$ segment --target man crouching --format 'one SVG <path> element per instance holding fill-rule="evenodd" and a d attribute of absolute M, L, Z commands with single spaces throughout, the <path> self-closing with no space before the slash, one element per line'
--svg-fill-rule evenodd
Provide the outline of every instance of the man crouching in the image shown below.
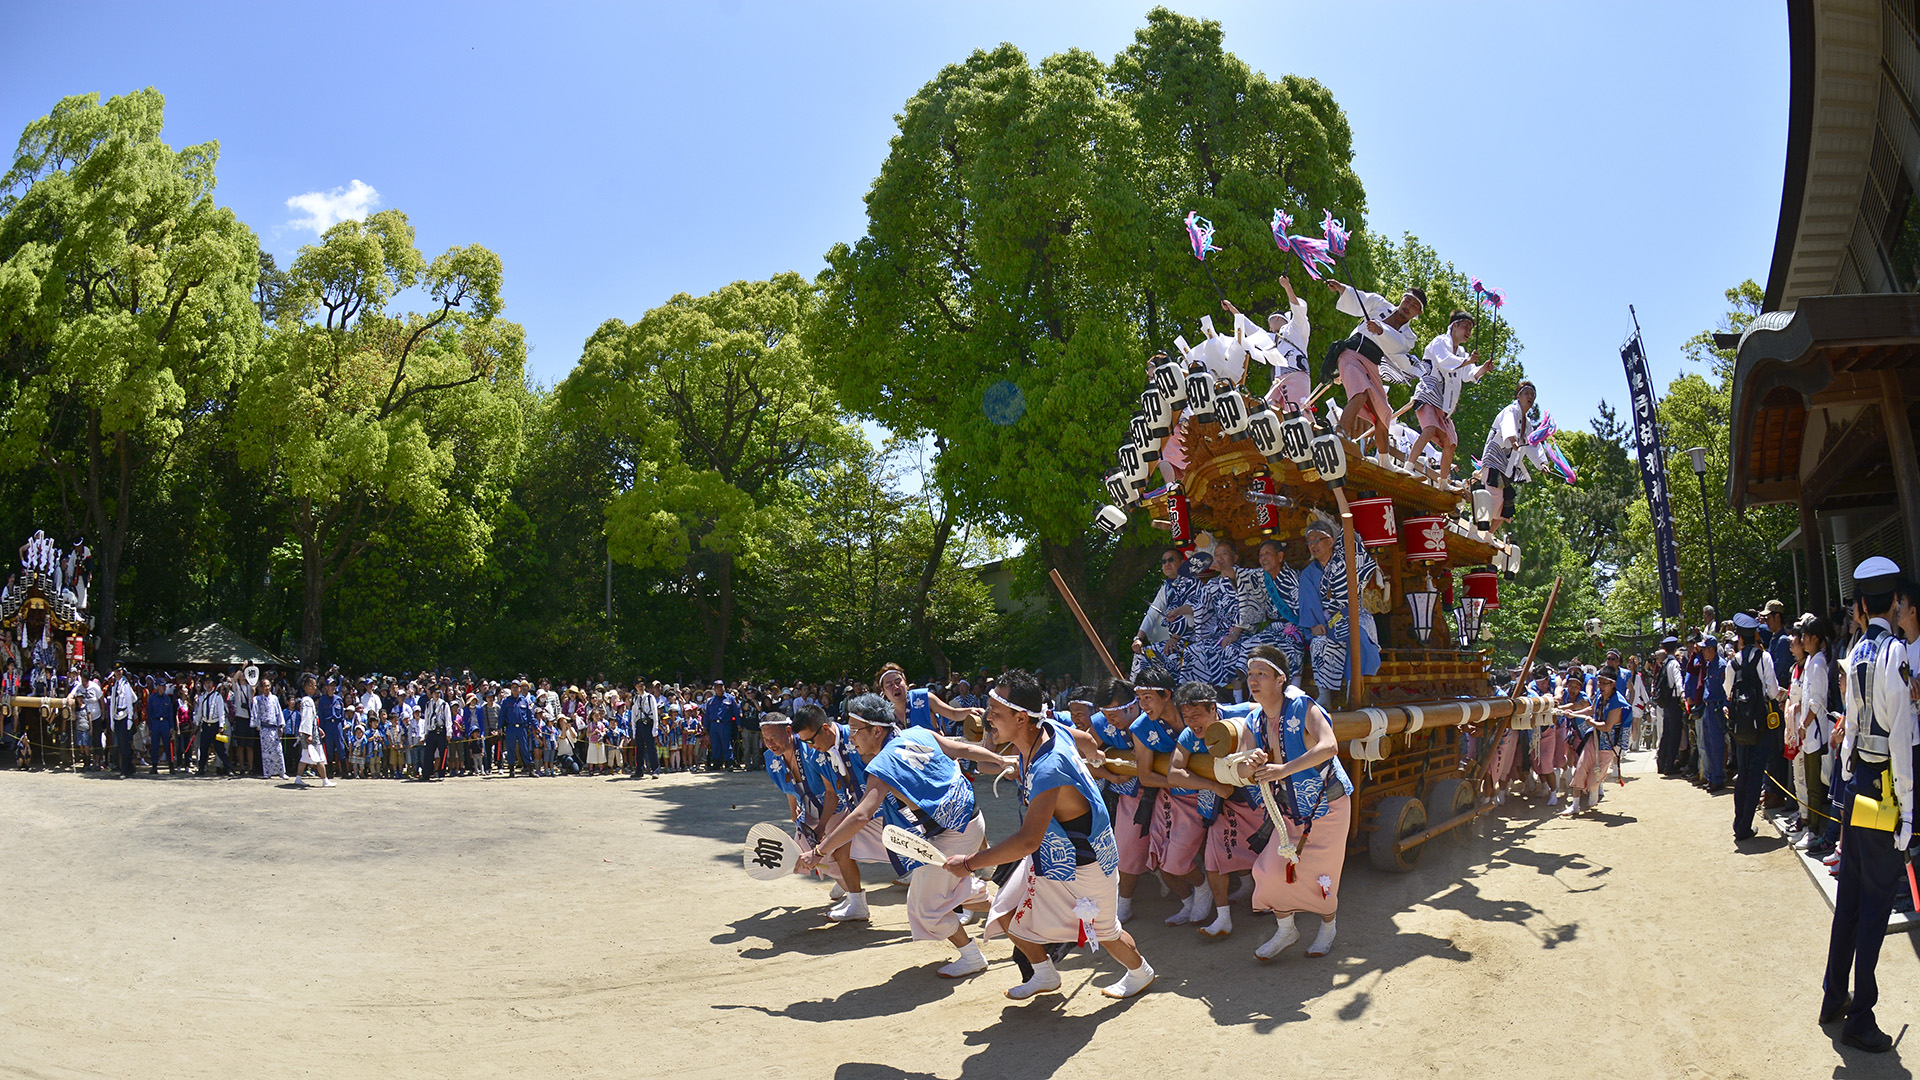
<path fill-rule="evenodd" d="M 1101 989 L 1104 996 L 1124 999 L 1145 990 L 1155 974 L 1115 918 L 1118 905 L 1118 855 L 1105 803 L 1083 761 L 1075 739 L 1086 740 L 1086 751 L 1098 757 L 1091 737 L 1051 718 L 1037 678 L 1017 669 L 1003 676 L 989 694 L 985 717 L 993 744 L 1011 743 L 1015 750 L 1019 795 L 1025 808 L 1022 826 L 1008 839 L 974 854 L 949 856 L 945 868 L 963 880 L 979 868 L 1019 861 L 991 908 L 987 936 L 1005 931 L 1012 938 L 1025 981 L 1005 993 L 1015 1001 L 1060 989 L 1061 979 L 1045 947 L 1050 944 L 1106 946 L 1128 970 L 1121 979 Z"/>

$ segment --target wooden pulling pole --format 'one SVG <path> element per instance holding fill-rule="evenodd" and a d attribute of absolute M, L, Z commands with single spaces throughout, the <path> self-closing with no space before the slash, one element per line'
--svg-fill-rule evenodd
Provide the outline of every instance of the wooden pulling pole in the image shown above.
<path fill-rule="evenodd" d="M 1530 680 L 1533 666 L 1543 639 L 1544 633 L 1563 581 L 1562 577 L 1556 575 L 1556 579 L 1548 597 L 1520 677 L 1524 680 Z"/>
<path fill-rule="evenodd" d="M 1050 576 L 1054 584 L 1113 678 L 1119 679 L 1125 678 L 1109 651 L 1101 640 L 1059 571 L 1056 567 L 1050 571 Z"/>
<path fill-rule="evenodd" d="M 1516 688 L 1526 685 L 1543 639 L 1546 628 L 1563 582 L 1562 576 L 1557 576 L 1547 599 Z M 1495 747 L 1510 725 L 1510 719 L 1501 724 L 1498 731 L 1492 734 L 1490 740 L 1475 757 L 1471 777 L 1477 788 L 1484 777 L 1485 769 L 1491 761 Z"/>

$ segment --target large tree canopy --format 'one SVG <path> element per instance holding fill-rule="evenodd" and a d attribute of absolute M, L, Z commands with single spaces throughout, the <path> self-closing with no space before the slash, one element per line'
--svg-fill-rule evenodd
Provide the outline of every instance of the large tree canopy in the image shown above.
<path fill-rule="evenodd" d="M 734 622 L 735 569 L 760 557 L 769 523 L 767 509 L 785 475 L 802 464 L 815 446 L 845 437 L 798 330 L 814 294 L 798 274 L 786 273 L 764 282 L 737 282 L 704 297 L 677 295 L 631 325 L 609 319 L 589 339 L 578 366 L 557 391 L 565 421 L 612 442 L 620 469 L 606 503 L 608 547 L 616 562 L 679 573 L 708 630 L 711 675 L 722 675 Z"/>
<path fill-rule="evenodd" d="M 938 476 L 966 515 L 1031 538 L 1078 592 L 1098 625 L 1116 625 L 1117 607 L 1152 560 L 1148 529 L 1113 549 L 1087 535 L 1103 475 L 1141 391 L 1147 355 L 1219 305 L 1210 283 L 1187 251 L 1182 218 L 1191 209 L 1213 218 L 1227 251 L 1210 262 L 1220 286 L 1253 311 L 1275 305 L 1286 264 L 1266 228 L 1274 207 L 1314 220 L 1327 207 L 1357 229 L 1364 196 L 1350 166 L 1350 132 L 1324 87 L 1303 79 L 1269 80 L 1223 50 L 1219 25 L 1155 9 L 1134 43 L 1110 66 L 1074 50 L 1032 64 L 1009 44 L 947 67 L 905 105 L 887 158 L 867 197 L 868 234 L 831 250 L 821 284 L 825 300 L 811 338 L 844 404 L 906 435 L 934 433 L 943 440 Z M 1330 312 L 1333 297 L 1301 288 L 1315 311 Z"/>
<path fill-rule="evenodd" d="M 164 98 L 151 88 L 101 102 L 97 94 L 68 97 L 24 130 L 12 167 L 0 181 L 0 327 L 13 397 L 0 419 L 0 468 L 44 467 L 57 479 L 63 496 L 83 506 L 100 564 L 93 604 L 101 653 L 112 659 L 119 569 L 141 484 L 153 485 L 166 470 L 187 426 L 211 414 L 251 361 L 260 326 L 251 298 L 259 256 L 254 233 L 213 200 L 218 145 L 210 142 L 175 151 L 160 140 Z"/>
<path fill-rule="evenodd" d="M 521 328 L 499 319 L 502 266 L 497 256 L 479 245 L 452 248 L 429 264 L 415 246 L 413 230 L 404 214 L 392 209 L 334 226 L 296 258 L 279 301 L 281 318 L 262 351 L 260 367 L 239 394 L 234 433 L 243 466 L 269 477 L 289 494 L 304 579 L 301 657 L 311 664 L 322 654 L 322 616 L 327 591 L 401 512 L 435 515 L 436 541 L 476 565 L 484 550 L 486 523 L 470 499 L 448 500 L 450 485 L 472 494 L 506 483 L 521 443 L 525 348 Z M 386 306 L 398 291 L 420 285 L 434 305 L 428 312 L 387 315 Z"/>

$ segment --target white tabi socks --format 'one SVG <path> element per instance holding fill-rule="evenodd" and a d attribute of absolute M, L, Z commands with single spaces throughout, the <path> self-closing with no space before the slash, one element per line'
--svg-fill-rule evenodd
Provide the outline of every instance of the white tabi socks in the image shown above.
<path fill-rule="evenodd" d="M 1136 968 L 1129 969 L 1121 979 L 1101 989 L 1102 996 L 1116 999 L 1130 997 L 1144 990 L 1154 981 L 1155 972 L 1142 956 L 1140 965 Z"/>
<path fill-rule="evenodd" d="M 1230 904 L 1217 906 L 1215 918 L 1209 925 L 1201 928 L 1200 933 L 1208 938 L 1218 940 L 1229 936 L 1232 932 L 1231 908 Z"/>
<path fill-rule="evenodd" d="M 1124 923 L 1131 919 L 1133 897 L 1119 897 L 1116 912 L 1116 923 Z"/>
<path fill-rule="evenodd" d="M 1196 888 L 1182 903 L 1180 907 L 1175 913 L 1164 920 L 1166 926 L 1178 926 L 1187 924 L 1195 921 L 1194 906 L 1195 902 L 1204 890 Z"/>
<path fill-rule="evenodd" d="M 941 978 L 957 979 L 985 970 L 988 963 L 981 950 L 978 940 L 970 942 L 962 948 L 958 957 L 952 962 L 939 969 L 938 974 Z M 1058 977 L 1056 973 L 1054 985 L 1058 986 Z"/>
<path fill-rule="evenodd" d="M 848 893 L 827 911 L 827 917 L 833 921 L 866 921 L 870 919 L 865 892 Z"/>
<path fill-rule="evenodd" d="M 1300 936 L 1293 915 L 1279 916 L 1277 929 L 1273 936 L 1265 943 L 1255 950 L 1255 957 L 1261 960 L 1271 960 L 1300 940 Z"/>
<path fill-rule="evenodd" d="M 1327 920 L 1322 922 L 1320 929 L 1314 941 L 1307 951 L 1306 955 L 1311 958 L 1324 957 L 1329 954 L 1336 935 L 1336 925 L 1334 920 Z"/>
<path fill-rule="evenodd" d="M 1051 959 L 1045 959 L 1033 965 L 1033 975 L 1025 982 L 1005 991 L 1007 997 L 1016 1001 L 1028 999 L 1040 993 L 1057 991 L 1061 985 L 1061 979 Z"/>
<path fill-rule="evenodd" d="M 829 893 L 829 900 L 836 902 L 848 895 L 845 889 L 839 882 L 834 882 L 831 887 Z"/>

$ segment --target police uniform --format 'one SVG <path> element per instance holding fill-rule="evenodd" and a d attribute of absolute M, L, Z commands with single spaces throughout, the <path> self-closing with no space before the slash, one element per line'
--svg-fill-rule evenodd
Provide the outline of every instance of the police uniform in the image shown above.
<path fill-rule="evenodd" d="M 1876 966 L 1913 825 L 1913 748 L 1915 741 L 1915 712 L 1909 696 L 1907 645 L 1895 636 L 1885 615 L 1874 617 L 1843 663 L 1845 734 L 1839 761 L 1842 803 L 1847 809 L 1820 1019 L 1825 1024 L 1844 1018 L 1842 1041 L 1862 1049 L 1885 1052 L 1893 1041 L 1876 1026 L 1873 1010 L 1878 998 Z M 1855 569 L 1856 596 L 1889 594 L 1898 582 L 1899 568 L 1890 560 L 1874 556 Z M 1895 803 L 1890 829 L 1861 811 L 1889 799 Z M 1853 978 L 1851 1001 L 1847 997 L 1849 970 Z"/>

